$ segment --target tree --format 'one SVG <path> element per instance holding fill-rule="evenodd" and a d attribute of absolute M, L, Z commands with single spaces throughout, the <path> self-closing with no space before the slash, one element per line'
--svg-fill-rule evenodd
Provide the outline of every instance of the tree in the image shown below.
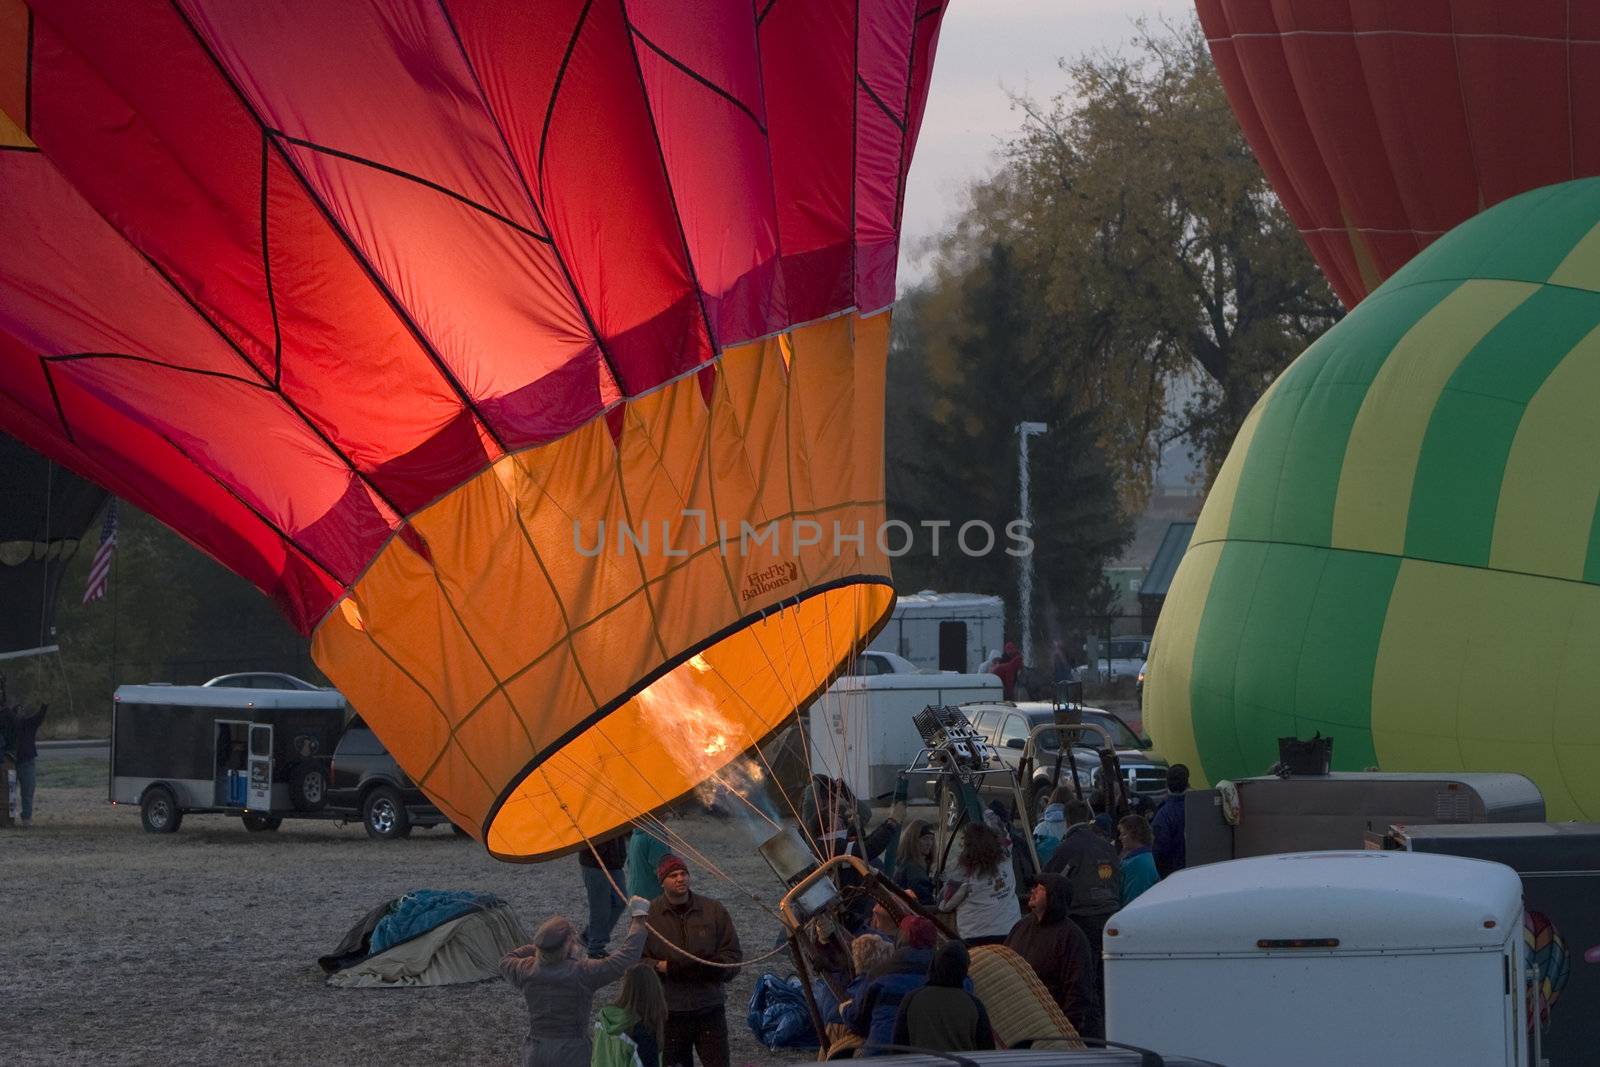
<path fill-rule="evenodd" d="M 1017 518 L 1017 422 L 1045 421 L 1051 430 L 1031 445 L 1033 482 L 1034 632 L 1043 638 L 1054 618 L 1082 616 L 1105 561 L 1122 547 L 1132 530 L 1117 508 L 1114 476 L 1101 450 L 1093 417 L 1075 408 L 1057 353 L 1042 344 L 1035 293 L 1009 244 L 996 243 L 966 273 L 945 276 L 900 302 L 889 366 L 888 494 L 890 514 L 923 532 L 912 553 L 895 563 L 901 589 L 939 588 L 1007 593 L 1016 587 L 1019 543 L 1006 537 L 1007 525 Z M 991 546 L 976 525 L 963 544 L 960 528 L 964 522 L 983 522 L 996 536 Z M 935 552 L 929 524 L 947 522 Z M 1018 620 L 1015 598 L 1007 595 L 1012 633 Z"/>
<path fill-rule="evenodd" d="M 1039 288 L 1040 344 L 1059 353 L 1079 411 L 1095 412 L 1102 442 L 1116 465 L 1124 503 L 1131 509 L 1142 503 L 1163 443 L 1184 437 L 1209 476 L 1214 475 L 1246 414 L 1276 374 L 1340 316 L 1341 310 L 1259 168 L 1233 118 L 1198 24 L 1142 26 L 1129 54 L 1096 54 L 1063 65 L 1073 86 L 1045 104 L 1017 97 L 1026 126 L 1006 150 L 1001 171 L 972 190 L 972 205 L 939 249 L 938 274 L 960 276 L 998 241 L 1014 249 L 1021 275 Z"/>

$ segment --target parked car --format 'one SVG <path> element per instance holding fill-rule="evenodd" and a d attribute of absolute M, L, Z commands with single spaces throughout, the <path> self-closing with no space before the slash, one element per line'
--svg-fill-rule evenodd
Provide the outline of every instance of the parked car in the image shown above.
<path fill-rule="evenodd" d="M 1101 769 L 1098 751 L 1103 739 L 1096 733 L 1084 732 L 1070 750 L 1070 757 L 1063 755 L 1060 781 L 1055 776 L 1055 756 L 1059 748 L 1059 735 L 1046 734 L 1040 738 L 1038 760 L 1029 782 L 1022 783 L 1031 818 L 1038 818 L 1058 784 L 1071 785 L 1074 763 L 1085 793 L 1100 787 Z M 995 748 L 1001 760 L 1014 769 L 1018 766 L 1026 740 L 1036 726 L 1056 722 L 1054 706 L 1046 703 L 1010 703 L 967 704 L 962 709 L 973 726 Z M 1166 762 L 1150 752 L 1150 742 L 1134 733 L 1118 716 L 1103 709 L 1082 708 L 1082 721 L 1103 728 L 1112 736 L 1130 797 L 1144 797 L 1157 804 L 1166 797 Z M 983 789 L 985 796 L 1011 800 L 1003 784 L 997 780 Z"/>
<path fill-rule="evenodd" d="M 203 687 L 212 687 L 312 691 L 326 690 L 331 687 L 320 686 L 287 673 L 275 672 L 246 672 L 221 675 L 204 682 Z"/>
<path fill-rule="evenodd" d="M 1105 682 L 1125 677 L 1136 677 L 1143 669 L 1149 655 L 1150 638 L 1147 634 L 1112 637 L 1104 646 L 1095 680 Z M 1090 680 L 1088 664 L 1074 668 L 1073 677 L 1078 680 Z"/>
<path fill-rule="evenodd" d="M 433 805 L 401 769 L 371 729 L 357 716 L 350 720 L 335 747 L 329 766 L 325 811 L 360 818 L 368 834 L 375 839 L 396 839 L 408 836 L 412 828 L 448 824 L 449 820 Z"/>
<path fill-rule="evenodd" d="M 869 650 L 861 653 L 851 665 L 847 673 L 851 676 L 874 676 L 888 674 L 919 674 L 919 668 L 909 660 L 893 653 Z"/>

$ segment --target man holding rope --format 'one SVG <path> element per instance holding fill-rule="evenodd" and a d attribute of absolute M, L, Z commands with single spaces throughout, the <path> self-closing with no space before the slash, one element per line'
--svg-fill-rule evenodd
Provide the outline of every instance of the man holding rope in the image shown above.
<path fill-rule="evenodd" d="M 731 1057 L 726 1015 L 725 986 L 737 973 L 742 951 L 730 914 L 719 901 L 691 892 L 688 866 L 671 853 L 661 860 L 656 871 L 664 892 L 651 903 L 648 919 L 650 934 L 643 953 L 645 959 L 654 963 L 662 978 L 668 1010 L 663 1053 L 664 1067 L 693 1067 L 695 1053 L 704 1067 L 727 1067 Z"/>

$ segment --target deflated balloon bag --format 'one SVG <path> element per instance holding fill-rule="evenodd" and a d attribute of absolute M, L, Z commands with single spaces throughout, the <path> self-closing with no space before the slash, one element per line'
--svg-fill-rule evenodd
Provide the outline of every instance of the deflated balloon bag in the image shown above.
<path fill-rule="evenodd" d="M 756 983 L 749 1002 L 746 1022 L 758 1041 L 772 1051 L 781 1047 L 796 1048 L 816 1048 L 819 1044 L 810 1016 L 804 993 L 797 978 L 784 979 L 767 972 Z"/>

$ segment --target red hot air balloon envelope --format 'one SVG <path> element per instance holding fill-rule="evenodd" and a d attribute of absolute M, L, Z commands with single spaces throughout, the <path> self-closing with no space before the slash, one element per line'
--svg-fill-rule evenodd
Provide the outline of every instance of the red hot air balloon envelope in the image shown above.
<path fill-rule="evenodd" d="M 304 3 L 0 1 L 0 427 L 155 515 L 272 596 L 312 640 L 315 657 L 438 806 L 504 858 L 535 858 L 574 847 L 676 797 L 781 724 L 862 646 L 893 605 L 887 558 L 873 535 L 883 516 L 882 389 L 904 184 L 924 105 L 943 4 L 935 0 L 589 0 Z M 688 724 L 694 757 L 661 737 Z"/>
<path fill-rule="evenodd" d="M 1520 192 L 1600 173 L 1600 6 L 1545 0 L 1196 0 L 1200 20 L 1233 110 L 1269 179 L 1342 301 L 1352 307 L 1424 247 L 1463 220 Z"/>

